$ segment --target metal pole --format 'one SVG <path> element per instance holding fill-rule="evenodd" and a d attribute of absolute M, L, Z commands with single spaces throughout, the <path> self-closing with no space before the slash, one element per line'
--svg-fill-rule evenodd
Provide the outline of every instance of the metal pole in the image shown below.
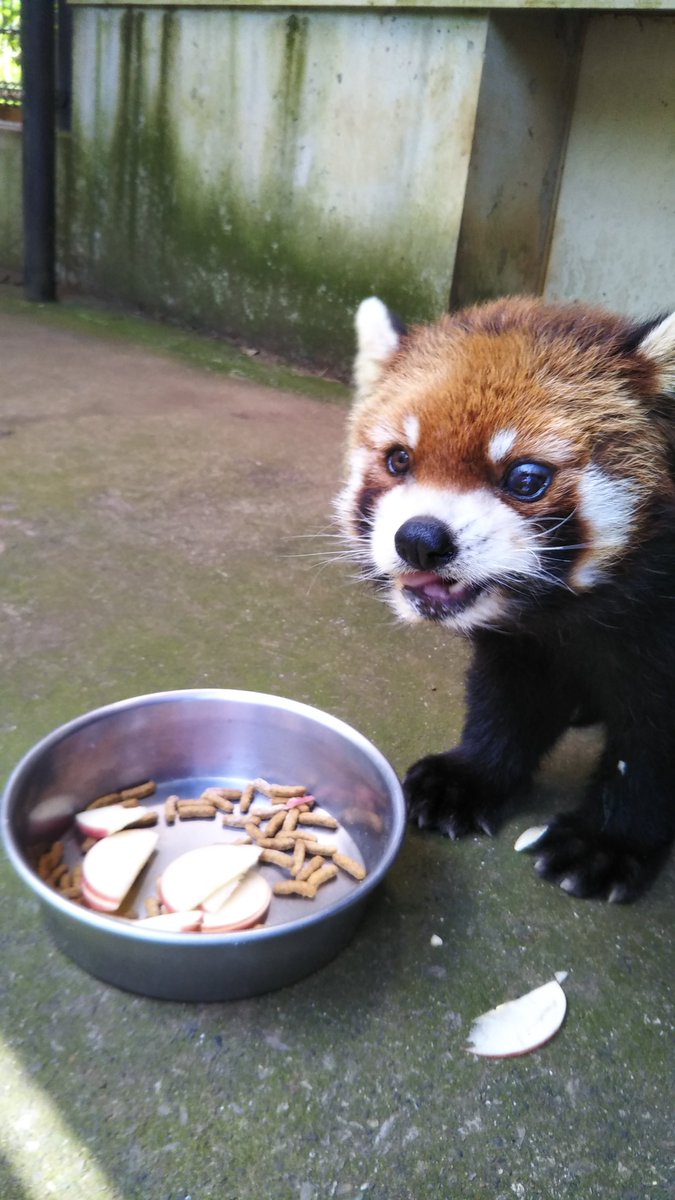
<path fill-rule="evenodd" d="M 36 302 L 56 300 L 55 252 L 55 48 L 53 0 L 23 0 L 21 15 L 21 33 L 23 89 L 23 208 L 24 254 L 24 290 L 27 299 Z"/>

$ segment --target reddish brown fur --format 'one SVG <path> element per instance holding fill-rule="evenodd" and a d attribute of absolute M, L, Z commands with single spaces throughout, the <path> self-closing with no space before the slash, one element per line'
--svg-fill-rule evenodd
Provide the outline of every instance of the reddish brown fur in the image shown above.
<path fill-rule="evenodd" d="M 636 351 L 620 353 L 631 326 L 620 318 L 583 306 L 547 306 L 535 299 L 508 299 L 468 309 L 458 317 L 446 316 L 433 325 L 413 328 L 399 351 L 384 368 L 374 394 L 356 407 L 352 425 L 352 443 L 383 448 L 376 434 L 385 422 L 395 441 L 406 442 L 403 422 L 412 413 L 420 419 L 424 456 L 417 473 L 418 482 L 473 487 L 495 468 L 485 460 L 485 449 L 495 431 L 514 427 L 520 435 L 515 452 L 526 454 L 556 436 L 568 445 L 568 451 L 555 459 L 556 465 L 583 468 L 591 460 L 633 481 L 644 496 L 657 489 L 671 490 L 665 441 L 640 401 L 654 391 L 655 366 Z M 388 485 L 379 463 L 370 482 Z M 454 443 L 448 445 L 448 427 L 451 422 Z"/>

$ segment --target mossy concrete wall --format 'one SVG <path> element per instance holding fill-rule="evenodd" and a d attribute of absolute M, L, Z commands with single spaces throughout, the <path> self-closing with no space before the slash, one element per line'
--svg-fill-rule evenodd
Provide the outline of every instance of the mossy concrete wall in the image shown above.
<path fill-rule="evenodd" d="M 453 304 L 526 290 L 558 299 L 582 298 L 630 312 L 647 314 L 672 307 L 675 270 L 675 14 L 545 11 L 535 3 L 525 11 L 445 10 L 430 2 L 405 11 L 373 7 L 277 9 L 261 5 L 121 5 L 82 0 L 74 5 L 73 131 L 59 135 L 59 277 L 63 290 L 85 292 L 277 351 L 285 358 L 347 372 L 353 348 L 352 314 L 361 297 L 376 291 L 409 322 L 432 317 Z M 20 151 L 15 130 L 0 134 L 0 270 L 20 266 Z"/>
<path fill-rule="evenodd" d="M 75 8 L 74 13 L 74 109 L 70 163 L 62 203 L 66 226 L 62 249 L 65 280 L 81 288 L 205 325 L 317 363 L 345 365 L 350 352 L 352 312 L 358 300 L 375 289 L 412 318 L 429 317 L 447 306 L 482 69 L 487 20 L 479 15 L 446 13 L 393 15 L 369 12 Z"/>

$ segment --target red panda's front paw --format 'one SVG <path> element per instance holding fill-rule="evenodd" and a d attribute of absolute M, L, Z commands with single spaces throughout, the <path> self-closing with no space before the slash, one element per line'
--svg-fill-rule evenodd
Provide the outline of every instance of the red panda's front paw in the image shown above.
<path fill-rule="evenodd" d="M 410 820 L 421 829 L 435 829 L 454 839 L 476 832 L 493 835 L 500 824 L 502 800 L 490 792 L 471 765 L 455 751 L 446 753 L 427 756 L 411 766 L 404 780 L 403 787 Z"/>
<path fill-rule="evenodd" d="M 666 850 L 641 848 L 636 842 L 614 837 L 587 824 L 582 816 L 572 813 L 554 818 L 539 837 L 526 848 L 534 857 L 534 868 L 540 876 L 556 884 L 569 894 L 579 898 L 593 898 L 625 903 L 633 901 L 645 891 L 660 868 Z"/>

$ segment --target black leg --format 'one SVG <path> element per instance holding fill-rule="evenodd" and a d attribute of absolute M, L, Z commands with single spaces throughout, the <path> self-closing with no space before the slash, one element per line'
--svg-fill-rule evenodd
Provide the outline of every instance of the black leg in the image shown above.
<path fill-rule="evenodd" d="M 576 811 L 555 817 L 548 825 L 545 833 L 528 849 L 534 856 L 535 868 L 540 875 L 577 897 L 600 898 L 618 902 L 632 902 L 648 888 L 663 864 L 675 835 L 675 764 L 668 737 L 651 741 L 644 724 L 633 744 L 625 738 L 621 753 L 614 744 L 606 751 L 583 805 Z"/>
<path fill-rule="evenodd" d="M 412 765 L 403 783 L 411 820 L 421 828 L 434 828 L 453 838 L 472 832 L 494 833 L 502 820 L 510 795 L 528 785 L 540 760 L 569 723 L 577 698 L 568 682 L 552 671 L 546 654 L 529 639 L 493 635 L 479 641 L 467 685 L 467 717 L 461 743 L 455 750 L 425 757 Z"/>

